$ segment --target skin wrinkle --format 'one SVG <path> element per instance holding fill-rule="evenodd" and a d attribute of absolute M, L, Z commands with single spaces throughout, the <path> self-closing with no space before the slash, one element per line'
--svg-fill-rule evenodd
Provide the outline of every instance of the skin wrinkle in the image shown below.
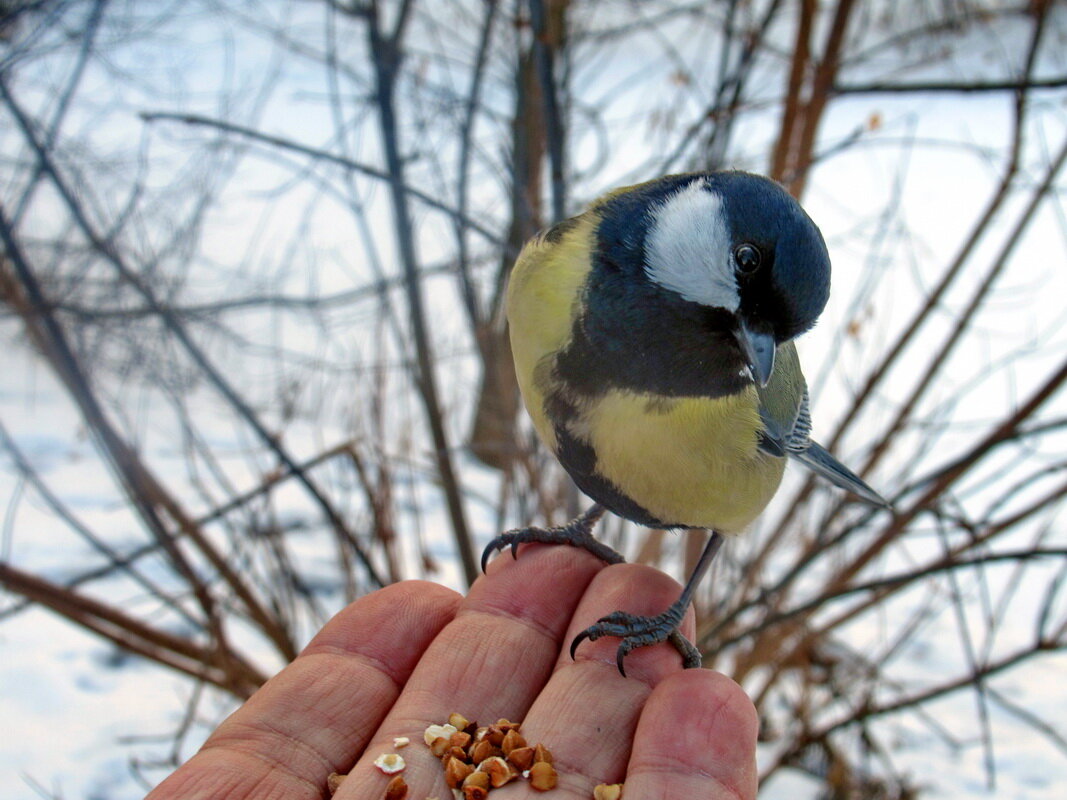
<path fill-rule="evenodd" d="M 701 780 L 709 780 L 726 795 L 715 794 L 715 800 L 724 800 L 728 797 L 732 800 L 750 800 L 751 796 L 735 787 L 725 783 L 713 775 L 700 775 Z M 676 777 L 675 773 L 665 770 L 649 770 L 645 774 L 656 775 L 665 775 L 669 777 Z M 677 800 L 679 795 L 676 791 L 670 795 L 662 794 L 655 796 L 664 800 Z M 689 796 L 706 796 L 706 791 L 702 791 L 697 795 Z M 706 790 L 706 786 L 702 782 L 699 789 Z M 694 775 L 688 778 L 695 778 L 699 777 Z M 655 800 L 655 798 L 647 798 L 647 800 Z"/>
<path fill-rule="evenodd" d="M 625 776 L 625 763 L 629 758 L 628 752 L 621 765 L 624 770 L 609 781 L 602 775 L 595 775 L 586 771 L 586 767 L 595 761 L 588 752 L 583 753 L 580 761 L 575 762 L 565 757 L 572 752 L 571 748 L 558 748 L 553 751 L 554 762 L 561 777 L 573 775 L 580 775 L 588 780 L 589 784 L 583 787 L 584 791 L 580 796 L 588 799 L 592 787 L 601 782 L 621 782 Z M 556 674 L 577 669 L 581 670 L 589 668 L 585 666 L 594 662 L 590 660 L 582 660 L 560 667 Z M 638 723 L 640 704 L 635 704 L 635 711 L 632 715 L 632 725 L 628 735 L 631 736 Z M 613 736 L 618 735 L 618 730 L 610 731 L 605 729 L 600 732 L 602 736 Z M 610 669 L 614 674 L 608 677 L 615 678 L 619 677 L 613 662 Z M 642 704 L 652 692 L 649 688 L 642 699 Z"/>
<path fill-rule="evenodd" d="M 284 745 L 300 753 L 313 756 L 314 760 L 325 766 L 335 766 L 330 759 L 309 743 L 264 720 L 260 719 L 248 722 L 236 721 L 223 733 L 221 742 L 212 741 L 205 744 L 204 750 L 209 751 L 220 747 L 227 750 L 240 752 L 257 757 L 262 756 L 265 761 L 281 765 L 283 761 L 274 755 Z"/>
<path fill-rule="evenodd" d="M 354 662 L 367 665 L 377 673 L 388 679 L 395 692 L 399 693 L 405 685 L 407 678 L 400 675 L 398 670 L 393 670 L 389 668 L 388 662 L 357 650 L 327 644 L 312 648 L 311 644 L 299 658 L 308 659 L 308 663 L 323 658 L 327 659 L 337 658 L 347 662 Z"/>
<path fill-rule="evenodd" d="M 591 795 L 592 788 L 599 783 L 615 783 L 624 781 L 626 777 L 625 770 L 630 751 L 628 746 L 618 763 L 616 771 L 593 773 L 589 769 L 597 760 L 591 751 L 582 751 L 573 747 L 561 747 L 557 746 L 552 748 L 554 764 L 559 776 L 559 784 L 552 794 L 554 798 L 557 791 L 563 790 L 567 796 L 587 800 Z M 639 715 L 635 712 L 631 729 L 629 734 L 620 734 L 619 730 L 603 728 L 596 734 L 605 737 L 631 736 Z M 572 753 L 581 753 L 582 758 L 576 761 L 566 757 Z M 611 748 L 611 744 L 605 742 L 602 749 L 608 752 Z M 535 736 L 527 736 L 528 741 L 542 738 Z M 579 668 L 584 668 L 584 664 L 574 665 Z"/>
<path fill-rule="evenodd" d="M 583 654 L 583 648 L 579 647 L 576 653 L 575 665 L 584 664 L 596 665 L 598 669 L 603 670 L 606 677 L 614 677 L 619 675 L 614 650 L 602 657 L 591 656 Z M 638 681 L 651 691 L 659 681 L 655 679 L 645 671 L 635 668 L 631 668 L 629 659 L 627 665 L 627 679 Z M 633 651 L 632 656 L 640 651 Z"/>
<path fill-rule="evenodd" d="M 632 781 L 634 774 L 651 775 L 663 775 L 674 776 L 680 774 L 688 774 L 713 781 L 717 785 L 738 800 L 745 800 L 748 796 L 740 787 L 722 780 L 720 776 L 704 768 L 696 768 L 696 763 L 686 759 L 672 759 L 667 755 L 655 761 L 638 762 L 638 769 L 634 771 L 634 764 L 630 765 L 630 777 Z"/>
<path fill-rule="evenodd" d="M 286 778 L 293 780 L 299 785 L 306 785 L 314 792 L 317 797 L 322 797 L 322 787 L 317 783 L 295 774 L 288 774 L 284 766 L 279 764 Z M 276 773 L 272 770 L 259 778 L 245 796 L 259 800 L 261 796 L 259 787 L 264 784 Z M 275 784 L 267 789 L 271 792 L 266 798 L 275 797 L 288 799 L 292 797 L 292 790 L 289 786 Z"/>
<path fill-rule="evenodd" d="M 203 798 L 214 800 L 224 797 L 228 800 L 242 800 L 246 798 L 254 798 L 258 800 L 268 800 L 275 797 L 293 800 L 292 790 L 278 785 L 276 780 L 272 781 L 273 785 L 265 790 L 260 787 L 269 780 L 278 776 L 270 771 L 258 777 L 252 786 L 244 786 L 244 774 L 230 759 L 226 765 L 229 769 L 228 779 L 221 784 L 217 775 L 202 773 L 187 780 L 179 787 L 181 791 L 176 795 L 186 800 L 199 800 Z M 262 763 L 262 759 L 234 750 L 230 750 L 237 757 L 244 756 L 254 761 L 257 765 Z M 312 787 L 316 800 L 322 797 L 321 788 L 316 785 Z M 175 787 L 169 787 L 173 793 Z"/>
<path fill-rule="evenodd" d="M 413 627 L 421 628 L 427 625 L 434 627 L 434 618 L 446 621 L 452 616 L 448 607 L 459 603 L 460 598 L 458 594 L 443 587 L 420 581 L 406 581 L 383 588 L 381 596 L 368 595 L 355 601 L 346 611 L 356 607 L 360 608 L 365 618 L 358 626 L 349 620 L 344 610 L 333 618 L 319 634 L 315 636 L 301 654 L 312 652 L 324 645 L 335 645 L 340 649 L 361 652 L 368 646 L 363 638 L 351 639 L 354 627 L 365 628 L 370 625 L 377 629 L 374 636 L 369 637 L 368 642 L 375 641 L 380 630 L 388 623 L 394 623 L 399 626 L 408 627 L 412 621 L 423 623 Z M 431 592 L 436 596 L 432 598 L 421 597 L 420 592 Z M 389 652 L 389 647 L 382 647 L 385 651 Z"/>
<path fill-rule="evenodd" d="M 385 696 L 398 697 L 406 685 L 394 679 L 387 671 L 375 669 L 373 660 L 357 654 L 349 653 L 332 654 L 324 652 L 305 656 L 316 661 L 324 660 L 328 665 L 331 659 L 338 658 L 347 665 L 353 662 L 370 665 L 373 671 L 367 675 L 358 669 L 347 671 L 360 676 L 360 682 L 363 687 L 369 686 L 374 679 L 379 676 L 384 679 L 385 684 L 381 690 L 372 693 L 376 696 Z M 327 717 L 320 726 L 336 733 L 339 739 L 345 741 L 350 740 L 351 718 L 343 709 L 338 709 L 339 713 L 337 717 Z M 337 680 L 343 673 L 338 669 L 330 669 L 328 667 L 321 670 L 322 680 Z M 361 746 L 357 740 L 357 749 Z"/>
<path fill-rule="evenodd" d="M 412 687 L 405 690 L 403 703 L 395 704 L 360 754 L 356 764 L 348 771 L 361 786 L 372 780 L 384 786 L 385 782 L 377 769 L 368 766 L 370 760 L 384 752 L 398 752 L 408 764 L 402 774 L 411 789 L 408 800 L 418 800 L 426 796 L 450 797 L 450 793 L 444 789 L 443 776 L 439 762 L 424 745 L 423 734 L 428 725 L 442 723 L 451 711 L 461 710 L 470 713 L 472 709 L 457 709 L 452 689 L 435 686 L 434 689 L 423 687 Z M 392 745 L 393 736 L 408 736 L 412 743 L 397 751 Z M 396 713 L 400 709 L 417 709 L 418 716 Z M 414 788 L 420 786 L 436 788 L 420 794 Z M 382 797 L 382 793 L 360 795 Z"/>
<path fill-rule="evenodd" d="M 446 714 L 456 710 L 450 706 L 454 701 L 449 698 L 443 702 L 440 693 L 426 688 L 417 687 L 406 690 L 406 705 L 419 709 L 427 709 L 426 713 L 415 717 L 409 716 L 393 716 L 393 709 L 387 717 L 390 729 L 384 740 L 391 745 L 392 735 L 405 735 L 411 739 L 410 747 L 422 742 L 423 733 L 430 724 L 439 724 L 447 720 L 439 712 L 435 713 L 432 709 L 449 709 Z M 366 749 L 369 750 L 375 740 L 371 740 Z M 383 726 L 387 720 L 383 720 Z"/>
<path fill-rule="evenodd" d="M 738 693 L 730 693 L 724 697 L 720 695 L 720 701 L 713 712 L 704 718 L 703 732 L 706 741 L 713 741 L 711 732 L 717 728 L 736 728 L 741 727 L 747 734 L 750 730 L 753 740 L 759 725 L 754 709 L 747 701 L 743 704 Z M 705 769 L 697 768 L 696 762 L 690 762 L 679 758 L 678 763 L 697 773 L 705 774 L 730 790 L 734 794 L 741 798 L 742 793 L 739 787 L 724 784 L 720 777 L 711 774 Z M 732 775 L 736 771 L 729 771 Z"/>
<path fill-rule="evenodd" d="M 558 605 L 547 597 L 543 602 L 531 605 L 525 601 L 525 588 L 522 584 L 516 585 L 507 574 L 498 575 L 497 570 L 502 570 L 509 561 L 514 562 L 509 553 L 503 553 L 490 567 L 490 574 L 484 584 L 480 581 L 473 586 L 471 598 L 457 611 L 456 620 L 475 613 L 485 613 L 491 616 L 523 622 L 531 629 L 544 634 L 551 640 L 558 642 L 570 621 L 565 619 L 560 625 Z M 578 582 L 584 584 L 578 592 L 585 591 L 592 580 L 606 565 L 582 549 L 539 545 L 533 546 L 525 545 L 520 550 L 520 559 L 540 558 L 548 560 L 544 566 L 545 571 L 560 587 Z"/>
<path fill-rule="evenodd" d="M 558 800 L 557 793 L 561 791 L 568 797 L 578 800 L 588 800 L 592 795 L 592 788 L 598 784 L 605 781 L 601 778 L 581 771 L 580 766 L 567 762 L 562 762 L 553 751 L 554 764 L 559 777 L 559 781 L 555 789 L 551 791 L 552 800 Z M 618 781 L 612 782 L 622 782 L 622 777 Z"/>
<path fill-rule="evenodd" d="M 507 620 L 519 623 L 525 628 L 539 634 L 549 641 L 558 642 L 558 634 L 548 625 L 536 619 L 535 615 L 515 614 L 512 609 L 505 609 L 489 605 L 481 608 L 467 608 L 460 611 L 457 615 L 457 619 L 481 615 L 498 620 Z"/>
<path fill-rule="evenodd" d="M 332 763 L 314 748 L 296 738 L 268 726 L 235 722 L 234 727 L 238 728 L 238 735 L 232 737 L 228 734 L 215 736 L 204 745 L 200 752 L 218 755 L 218 751 L 236 756 L 248 758 L 267 765 L 268 769 L 249 790 L 245 796 L 256 797 L 255 789 L 262 783 L 272 778 L 280 778 L 312 789 L 318 797 L 322 790 L 318 784 L 300 774 L 287 760 L 288 753 L 282 754 L 270 747 L 257 747 L 261 739 L 257 734 L 265 734 L 264 744 L 271 744 L 279 737 L 291 744 L 298 745 L 295 749 L 304 751 L 316 757 L 317 761 L 323 764 L 327 774 L 345 766 Z"/>
<path fill-rule="evenodd" d="M 457 615 L 457 619 L 469 618 L 470 625 L 462 630 L 462 637 L 471 641 L 471 646 L 455 645 L 469 654 L 464 664 L 457 666 L 457 673 L 452 683 L 457 685 L 468 678 L 470 674 L 481 674 L 499 668 L 502 662 L 495 658 L 495 654 L 514 647 L 525 639 L 525 632 L 533 633 L 549 645 L 545 650 L 554 653 L 559 647 L 559 636 L 550 629 L 529 618 L 519 617 L 488 608 L 467 610 Z M 510 675 L 497 677 L 499 682 L 506 685 L 512 680 L 518 680 L 531 666 L 531 659 L 514 661 L 511 665 L 514 671 Z M 542 682 L 548 679 L 555 661 L 555 655 L 544 657 Z M 528 642 L 522 645 L 530 652 L 539 652 L 543 647 Z M 475 622 L 479 617 L 488 621 L 487 623 Z M 500 627 L 493 623 L 506 623 Z M 507 623 L 519 623 L 517 627 Z M 480 635 L 475 635 L 475 631 L 481 631 Z"/>

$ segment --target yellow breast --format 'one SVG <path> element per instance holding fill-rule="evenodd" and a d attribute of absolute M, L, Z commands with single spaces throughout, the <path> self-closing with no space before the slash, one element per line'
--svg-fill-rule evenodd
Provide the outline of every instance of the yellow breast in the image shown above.
<path fill-rule="evenodd" d="M 717 399 L 687 398 L 668 400 L 624 391 L 611 391 L 589 407 L 570 429 L 592 445 L 597 455 L 597 471 L 660 520 L 689 526 L 711 528 L 723 533 L 739 533 L 764 509 L 779 485 L 786 460 L 764 454 L 757 448 L 760 425 L 754 388 L 739 395 Z"/>

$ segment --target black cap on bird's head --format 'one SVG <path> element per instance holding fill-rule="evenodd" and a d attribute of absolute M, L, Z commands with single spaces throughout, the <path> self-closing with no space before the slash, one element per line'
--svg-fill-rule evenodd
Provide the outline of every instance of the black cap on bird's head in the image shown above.
<path fill-rule="evenodd" d="M 740 171 L 679 176 L 669 179 L 671 190 L 651 205 L 644 245 L 644 269 L 649 280 L 693 303 L 728 312 L 734 337 L 753 380 L 765 386 L 773 370 L 775 347 L 810 329 L 828 301 L 831 263 L 820 231 L 799 205 L 780 185 L 766 178 Z"/>

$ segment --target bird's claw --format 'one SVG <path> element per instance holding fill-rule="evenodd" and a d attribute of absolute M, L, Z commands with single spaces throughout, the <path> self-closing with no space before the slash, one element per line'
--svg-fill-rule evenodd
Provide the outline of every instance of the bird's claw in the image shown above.
<path fill-rule="evenodd" d="M 635 615 L 620 611 L 612 612 L 578 634 L 571 643 L 570 654 L 574 660 L 578 645 L 585 640 L 594 641 L 604 636 L 614 636 L 622 639 L 616 652 L 616 664 L 621 675 L 625 678 L 624 659 L 629 653 L 638 648 L 662 642 L 670 642 L 683 658 L 683 667 L 687 669 L 701 666 L 702 660 L 699 650 L 681 634 L 678 628 L 681 618 L 673 606 L 662 614 L 649 617 Z"/>
<path fill-rule="evenodd" d="M 509 530 L 499 535 L 490 541 L 484 549 L 481 558 L 481 567 L 483 574 L 486 570 L 489 560 L 492 554 L 503 551 L 504 548 L 509 547 L 513 558 L 517 560 L 518 554 L 518 548 L 521 543 L 527 542 L 538 541 L 534 534 L 543 529 L 535 528 Z"/>
<path fill-rule="evenodd" d="M 525 541 L 536 541 L 530 538 L 523 538 L 521 534 L 538 529 L 515 529 L 504 532 L 490 541 L 485 547 L 481 556 L 481 568 L 483 573 L 486 571 L 489 559 L 492 554 L 502 551 L 506 547 L 510 547 L 513 558 L 517 560 L 519 544 Z"/>
<path fill-rule="evenodd" d="M 586 512 L 565 525 L 551 528 L 530 527 L 506 531 L 489 542 L 483 551 L 481 559 L 481 569 L 485 573 L 491 553 L 502 551 L 504 547 L 510 546 L 513 557 L 517 559 L 518 548 L 521 543 L 567 544 L 584 549 L 608 563 L 620 563 L 624 561 L 623 557 L 611 548 L 597 541 L 592 535 L 591 530 L 604 512 L 603 506 L 595 505 Z"/>

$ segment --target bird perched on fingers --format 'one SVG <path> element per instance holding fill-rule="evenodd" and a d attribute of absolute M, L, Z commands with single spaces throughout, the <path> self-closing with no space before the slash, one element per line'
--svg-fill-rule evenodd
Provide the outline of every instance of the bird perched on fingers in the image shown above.
<path fill-rule="evenodd" d="M 560 528 L 525 528 L 497 536 L 483 552 L 483 569 L 491 552 L 526 542 L 565 543 L 585 548 L 611 563 L 623 557 L 593 538 L 592 529 L 605 510 L 647 527 L 711 530 L 709 541 L 679 600 L 659 616 L 643 617 L 616 611 L 582 632 L 571 645 L 609 635 L 621 637 L 616 663 L 637 647 L 669 640 L 681 653 L 687 668 L 700 665 L 700 652 L 677 631 L 698 582 L 726 536 L 741 533 L 763 511 L 778 487 L 790 457 L 871 504 L 887 505 L 876 492 L 810 438 L 808 396 L 793 339 L 812 327 L 828 301 L 831 262 L 819 229 L 786 191 L 769 179 L 744 172 L 713 172 L 669 176 L 610 192 L 578 216 L 558 224 L 526 244 L 509 279 L 507 310 L 515 367 L 524 403 L 540 436 L 583 492 L 595 501 L 586 513 Z"/>

